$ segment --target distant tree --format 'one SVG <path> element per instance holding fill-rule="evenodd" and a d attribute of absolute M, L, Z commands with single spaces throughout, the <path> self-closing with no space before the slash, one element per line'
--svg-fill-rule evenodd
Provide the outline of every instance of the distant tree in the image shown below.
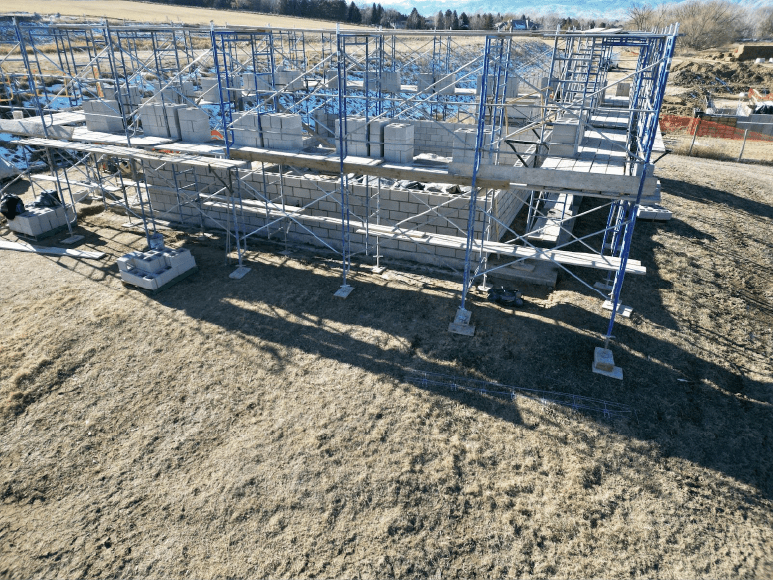
<path fill-rule="evenodd" d="M 486 30 L 494 30 L 494 18 L 491 13 L 487 13 L 482 16 L 481 29 Z"/>
<path fill-rule="evenodd" d="M 469 18 L 465 12 L 462 12 L 459 18 L 460 24 L 460 29 L 470 29 L 470 22 Z"/>
<path fill-rule="evenodd" d="M 650 4 L 634 2 L 627 8 L 627 15 L 632 27 L 632 29 L 641 31 L 646 30 L 652 26 L 652 22 L 655 14 L 655 10 Z"/>
<path fill-rule="evenodd" d="M 452 29 L 453 17 L 453 15 L 450 9 L 447 9 L 444 15 L 444 28 L 447 29 Z"/>
<path fill-rule="evenodd" d="M 434 20 L 434 25 L 435 29 L 437 29 L 441 30 L 445 28 L 445 21 L 444 16 L 442 11 L 439 11 L 435 17 Z"/>
<path fill-rule="evenodd" d="M 454 10 L 452 15 L 451 26 L 452 30 L 459 30 L 460 26 L 460 22 L 459 17 L 456 10 Z"/>
<path fill-rule="evenodd" d="M 355 4 L 353 0 L 348 7 L 347 20 L 348 22 L 356 24 L 360 24 L 362 20 L 362 15 L 360 10 Z"/>
<path fill-rule="evenodd" d="M 770 38 L 773 34 L 773 8 L 770 8 L 762 10 L 757 21 L 758 22 L 757 33 L 761 38 Z"/>
<path fill-rule="evenodd" d="M 406 28 L 416 30 L 424 28 L 424 19 L 419 13 L 414 6 L 406 22 Z"/>
<path fill-rule="evenodd" d="M 745 25 L 745 12 L 743 8 L 728 0 L 687 0 L 689 1 L 674 5 L 671 14 L 672 20 L 680 23 L 680 32 L 685 35 L 679 40 L 683 46 L 695 50 L 701 50 L 724 45 L 736 39 L 741 33 Z"/>
<path fill-rule="evenodd" d="M 290 0 L 278 0 L 276 4 L 276 13 L 283 15 L 291 15 L 291 7 Z"/>

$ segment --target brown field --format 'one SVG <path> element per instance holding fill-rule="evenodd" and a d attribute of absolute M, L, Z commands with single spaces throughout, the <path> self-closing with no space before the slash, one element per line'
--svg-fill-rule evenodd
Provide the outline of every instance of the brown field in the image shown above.
<path fill-rule="evenodd" d="M 223 258 L 223 240 L 166 231 L 168 245 L 190 247 L 202 271 L 154 297 L 121 286 L 114 258 L 144 243 L 137 230 L 122 227 L 127 218 L 93 209 L 82 216 L 83 245 L 109 253 L 102 261 L 79 261 L 8 252 L 0 252 L 0 328 L 0 577 L 446 577 L 765 578 L 773 577 L 773 258 L 770 245 L 772 168 L 670 156 L 658 163 L 665 205 L 676 213 L 671 223 L 639 223 L 633 256 L 648 267 L 647 277 L 628 278 L 623 300 L 635 313 L 616 327 L 615 358 L 626 374 L 623 383 L 590 373 L 591 357 L 607 324 L 599 301 L 566 275 L 551 295 L 526 287 L 526 307 L 512 312 L 473 297 L 474 339 L 445 332 L 458 304 L 459 284 L 432 273 L 392 269 L 386 279 L 356 267 L 353 292 L 345 302 L 332 296 L 340 281 L 337 263 L 299 250 L 287 258 L 267 243 L 251 246 L 248 277 L 235 282 Z M 637 418 L 613 421 L 523 399 L 513 403 L 460 392 L 414 386 L 405 381 L 411 367 L 614 400 L 633 406 Z"/>
<path fill-rule="evenodd" d="M 273 27 L 294 28 L 335 28 L 335 22 L 268 14 L 200 8 L 121 0 L 4 0 L 2 4 L 2 12 L 24 12 L 46 14 L 60 14 L 64 16 L 82 17 L 87 19 L 102 18 L 144 22 L 181 22 L 187 24 L 196 24 L 207 25 L 212 21 L 217 25 L 239 25 L 260 27 L 268 25 Z M 346 24 L 346 28 L 364 28 Z"/>

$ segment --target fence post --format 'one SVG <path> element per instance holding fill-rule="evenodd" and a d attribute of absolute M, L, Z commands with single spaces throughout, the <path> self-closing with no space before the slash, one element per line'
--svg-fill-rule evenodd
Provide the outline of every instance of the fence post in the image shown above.
<path fill-rule="evenodd" d="M 698 132 L 701 122 L 702 118 L 700 117 L 699 116 L 694 132 L 693 137 L 690 148 L 688 152 L 688 156 L 690 156 L 692 152 L 693 148 Z"/>
<path fill-rule="evenodd" d="M 749 129 L 747 127 L 744 132 L 744 138 L 740 152 L 738 157 L 737 162 L 740 162 L 743 154 L 747 137 Z"/>

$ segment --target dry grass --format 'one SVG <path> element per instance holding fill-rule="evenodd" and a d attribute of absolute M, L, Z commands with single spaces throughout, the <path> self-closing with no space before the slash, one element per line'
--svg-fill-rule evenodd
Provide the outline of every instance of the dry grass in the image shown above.
<path fill-rule="evenodd" d="M 476 337 L 466 339 L 444 331 L 458 304 L 458 282 L 392 270 L 389 280 L 357 269 L 354 291 L 345 302 L 331 296 L 340 283 L 337 265 L 300 253 L 286 259 L 258 245 L 249 254 L 250 275 L 240 281 L 229 280 L 220 240 L 203 241 L 167 231 L 168 243 L 191 247 L 202 272 L 153 298 L 121 287 L 113 257 L 143 245 L 137 232 L 120 227 L 127 218 L 105 213 L 83 218 L 87 244 L 112 256 L 98 263 L 1 252 L 0 398 L 4 407 L 0 429 L 0 577 L 199 577 L 773 577 L 773 489 L 772 450 L 773 264 L 769 246 L 771 169 L 667 156 L 659 165 L 665 204 L 676 212 L 670 224 L 639 223 L 634 257 L 648 266 L 648 277 L 629 280 L 624 296 L 636 313 L 617 327 L 616 361 L 626 370 L 623 383 L 590 373 L 591 353 L 606 325 L 599 303 L 568 278 L 549 296 L 527 287 L 527 307 L 512 313 L 473 297 Z M 408 367 L 481 377 L 527 387 L 567 391 L 628 403 L 638 411 L 638 420 L 612 422 L 520 399 L 515 404 L 457 392 L 419 388 L 404 381 Z"/>
<path fill-rule="evenodd" d="M 217 25 L 242 25 L 260 27 L 267 26 L 293 28 L 335 28 L 334 22 L 276 15 L 224 10 L 219 10 L 120 0 L 101 0 L 97 2 L 90 0 L 4 0 L 2 7 L 3 12 L 24 12 L 82 17 L 90 19 L 107 17 L 106 18 L 139 22 L 181 22 L 187 24 L 209 25 L 211 20 Z M 363 28 L 346 25 L 347 28 Z"/>
<path fill-rule="evenodd" d="M 742 161 L 769 164 L 773 163 L 773 142 L 755 141 L 748 140 L 744 146 L 743 141 L 704 137 L 695 138 L 694 146 L 692 135 L 667 134 L 663 136 L 667 147 L 678 155 L 689 155 L 696 157 L 727 161 L 737 161 L 740 154 Z"/>

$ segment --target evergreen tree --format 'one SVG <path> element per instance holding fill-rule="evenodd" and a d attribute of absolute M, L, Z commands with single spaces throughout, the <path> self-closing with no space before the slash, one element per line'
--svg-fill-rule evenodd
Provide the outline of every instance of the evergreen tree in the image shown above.
<path fill-rule="evenodd" d="M 439 11 L 435 17 L 434 23 L 435 29 L 439 30 L 443 30 L 445 27 L 445 21 L 444 16 L 442 11 Z"/>
<path fill-rule="evenodd" d="M 460 24 L 460 29 L 470 29 L 470 21 L 468 16 L 467 16 L 465 12 L 462 12 L 459 18 Z"/>
<path fill-rule="evenodd" d="M 407 20 L 406 24 L 406 28 L 418 30 L 424 28 L 424 20 L 422 16 L 418 12 L 414 6 Z"/>
<path fill-rule="evenodd" d="M 361 10 L 356 6 L 353 0 L 348 7 L 347 21 L 354 24 L 360 24 L 362 20 Z"/>
<path fill-rule="evenodd" d="M 456 10 L 454 10 L 452 15 L 451 26 L 452 30 L 459 30 L 460 28 L 460 22 L 459 17 Z"/>
<path fill-rule="evenodd" d="M 378 25 L 380 21 L 380 14 L 378 8 L 374 2 L 371 9 L 370 18 L 370 24 L 374 25 Z"/>
<path fill-rule="evenodd" d="M 492 30 L 494 27 L 494 16 L 490 13 L 485 13 L 482 18 L 481 28 L 484 30 Z"/>

